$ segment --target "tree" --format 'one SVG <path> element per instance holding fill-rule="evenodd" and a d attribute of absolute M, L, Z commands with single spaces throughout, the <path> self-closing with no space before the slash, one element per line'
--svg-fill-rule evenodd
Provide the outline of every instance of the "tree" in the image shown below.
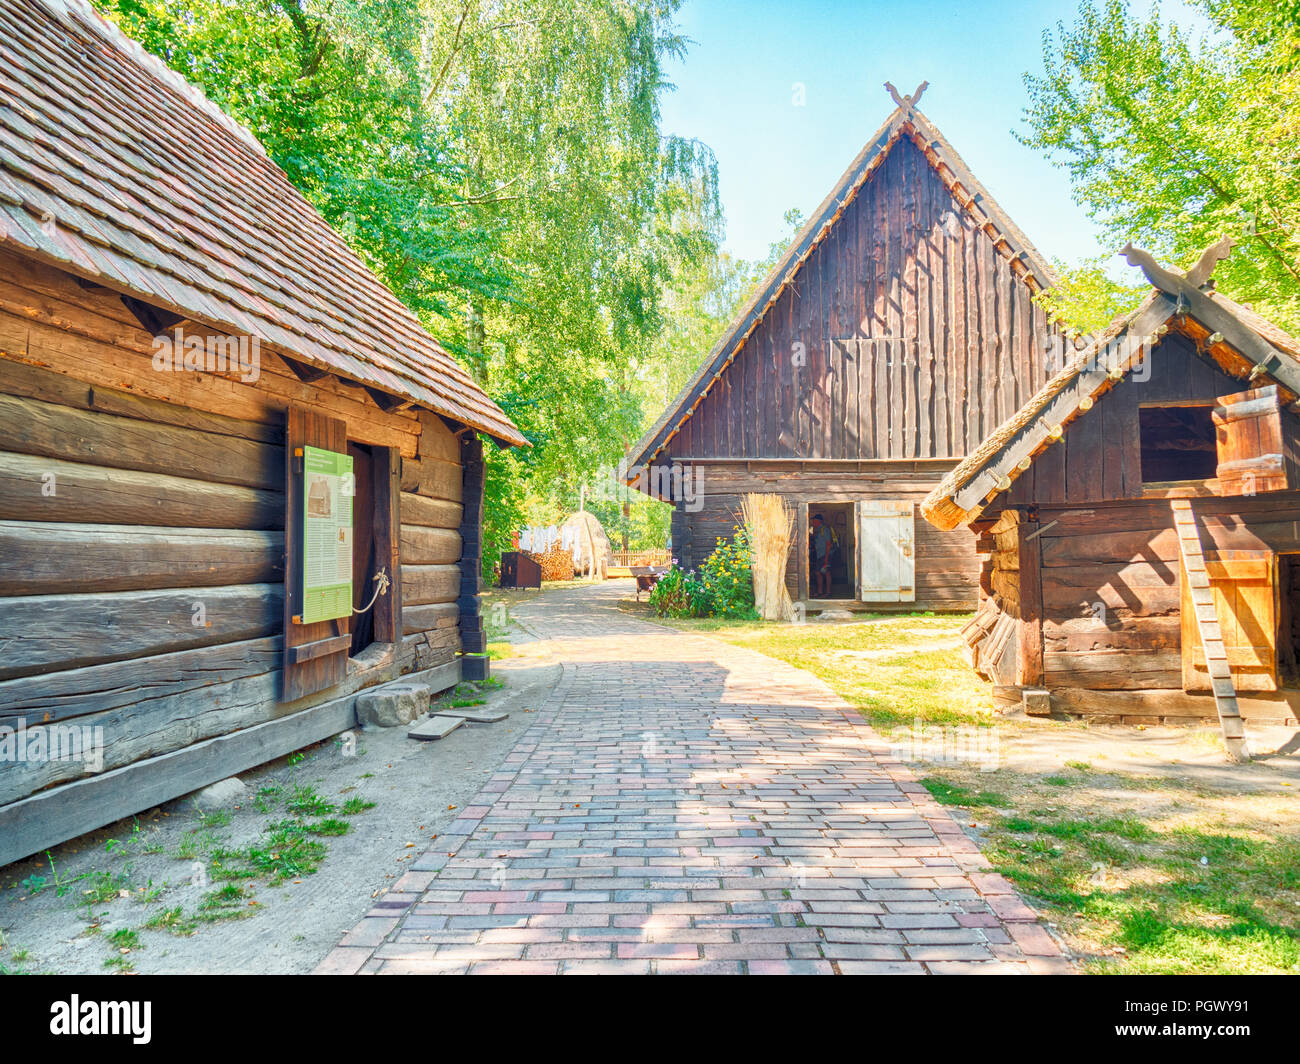
<path fill-rule="evenodd" d="M 251 128 L 286 174 L 515 420 L 534 446 L 528 451 L 488 455 L 485 565 L 522 520 L 530 499 L 575 509 L 579 487 L 602 463 L 617 463 L 646 416 L 637 376 L 655 356 L 666 290 L 716 251 L 720 228 L 715 162 L 707 146 L 663 135 L 659 127 L 664 62 L 686 48 L 671 22 L 678 0 L 96 0 L 111 18 Z"/>
<path fill-rule="evenodd" d="M 1021 138 L 1069 170 L 1077 197 L 1116 248 L 1129 240 L 1174 263 L 1187 267 L 1204 247 L 1225 234 L 1239 240 L 1238 250 L 1215 271 L 1218 287 L 1292 330 L 1300 328 L 1300 25 L 1300 7 L 1295 0 L 1197 0 L 1217 31 L 1198 40 L 1158 13 L 1135 16 L 1122 0 L 1087 1 L 1072 28 L 1062 24 L 1044 34 L 1044 72 L 1026 75 L 1028 132 Z M 1096 327 L 1100 308 L 1127 302 L 1117 286 L 1106 287 L 1093 262 L 1068 277 L 1054 309 L 1082 328 Z"/>

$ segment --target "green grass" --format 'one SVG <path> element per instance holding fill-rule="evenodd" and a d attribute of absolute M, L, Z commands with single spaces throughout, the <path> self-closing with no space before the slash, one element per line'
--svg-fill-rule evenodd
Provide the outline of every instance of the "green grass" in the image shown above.
<path fill-rule="evenodd" d="M 974 792 L 955 786 L 933 777 L 927 777 L 919 780 L 940 804 L 965 806 L 974 808 L 991 807 L 1004 807 L 1010 804 L 1005 797 L 994 792 L 984 791 Z"/>
<path fill-rule="evenodd" d="M 924 725 L 988 724 L 992 710 L 990 688 L 973 673 L 959 649 L 915 649 L 942 642 L 956 643 L 968 615 L 911 614 L 868 615 L 865 621 L 833 624 L 770 624 L 714 618 L 677 620 L 655 618 L 657 622 L 686 631 L 699 631 L 805 669 L 821 679 L 847 701 L 859 708 L 873 725 L 885 733 L 920 722 Z"/>
<path fill-rule="evenodd" d="M 336 811 L 336 805 L 317 793 L 311 786 L 297 785 L 286 804 L 287 809 L 291 812 L 300 816 L 325 816 Z"/>
<path fill-rule="evenodd" d="M 346 800 L 341 807 L 340 812 L 346 816 L 354 816 L 375 807 L 376 803 L 357 797 L 353 797 Z"/>
<path fill-rule="evenodd" d="M 1271 973 L 1300 974 L 1300 837 L 1295 820 L 1285 821 L 1264 796 L 1204 793 L 1167 786 L 1159 816 L 1140 817 L 1122 809 L 1134 791 L 1152 781 L 1111 773 L 1092 790 L 1060 789 L 1059 777 L 1014 773 L 1004 769 L 995 774 L 1020 809 L 990 800 L 967 783 L 931 775 L 922 781 L 940 803 L 966 807 L 989 819 L 983 848 L 993 865 L 1074 938 L 1089 972 L 1138 974 Z"/>

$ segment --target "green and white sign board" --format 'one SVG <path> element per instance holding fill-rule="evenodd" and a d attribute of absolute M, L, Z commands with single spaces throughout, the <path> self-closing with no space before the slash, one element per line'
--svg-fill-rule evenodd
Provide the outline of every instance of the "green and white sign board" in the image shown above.
<path fill-rule="evenodd" d="M 302 546 L 303 555 L 302 622 L 311 623 L 350 615 L 352 610 L 353 497 L 354 493 L 353 460 L 350 455 L 304 446 L 304 512 Z"/>

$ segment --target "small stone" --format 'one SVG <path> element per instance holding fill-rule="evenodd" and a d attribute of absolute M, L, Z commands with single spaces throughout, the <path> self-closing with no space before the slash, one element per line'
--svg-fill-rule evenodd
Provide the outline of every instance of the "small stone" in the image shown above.
<path fill-rule="evenodd" d="M 242 781 L 236 777 L 230 777 L 205 787 L 191 795 L 191 801 L 194 806 L 204 810 L 220 808 L 233 804 L 241 799 L 246 794 L 246 788 Z"/>
<path fill-rule="evenodd" d="M 838 609 L 823 610 L 813 619 L 814 623 L 835 623 L 852 622 L 854 617 L 851 611 Z"/>
<path fill-rule="evenodd" d="M 355 704 L 355 709 L 358 720 L 362 725 L 374 725 L 380 727 L 395 727 L 407 725 L 427 712 L 430 699 L 430 689 L 427 685 L 406 683 L 388 684 L 359 694 Z"/>

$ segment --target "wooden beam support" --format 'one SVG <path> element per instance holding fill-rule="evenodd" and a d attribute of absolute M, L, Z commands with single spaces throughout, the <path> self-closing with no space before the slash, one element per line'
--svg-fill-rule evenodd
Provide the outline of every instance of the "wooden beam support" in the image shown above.
<path fill-rule="evenodd" d="M 188 319 L 182 315 L 155 307 L 131 296 L 121 295 L 121 301 L 141 325 L 145 329 L 153 335 L 159 335 Z"/>
<path fill-rule="evenodd" d="M 401 409 L 410 405 L 410 401 L 404 398 L 387 393 L 367 385 L 363 388 L 367 393 L 384 412 L 391 412 Z"/>
<path fill-rule="evenodd" d="M 330 375 L 329 371 L 303 363 L 293 359 L 281 356 L 290 371 L 301 381 L 305 383 L 312 383 L 320 380 Z"/>
<path fill-rule="evenodd" d="M 1022 687 L 1041 687 L 1045 683 L 1043 636 L 1042 626 L 1043 618 L 1040 527 L 1038 521 L 1021 521 L 1018 526 L 1019 602 L 1018 661 L 1019 683 Z"/>

